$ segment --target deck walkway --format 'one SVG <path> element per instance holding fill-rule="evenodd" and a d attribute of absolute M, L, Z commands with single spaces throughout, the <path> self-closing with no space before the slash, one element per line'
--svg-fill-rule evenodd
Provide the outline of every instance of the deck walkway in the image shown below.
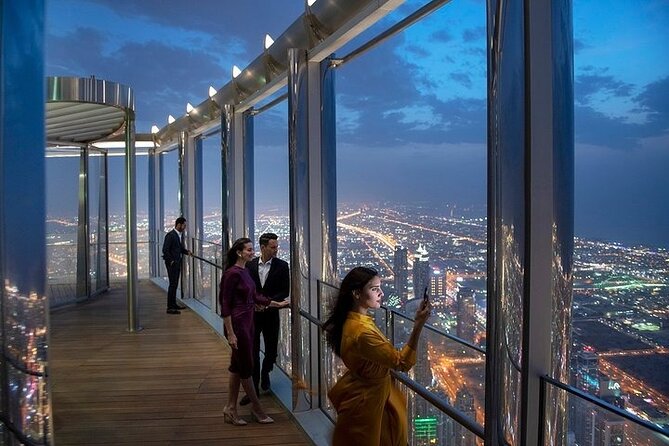
<path fill-rule="evenodd" d="M 50 378 L 53 408 L 55 442 L 58 446 L 111 444 L 116 445 L 199 445 L 312 445 L 310 441 L 290 414 L 271 395 L 260 398 L 266 410 L 277 421 L 270 426 L 250 422 L 249 407 L 240 408 L 240 413 L 250 424 L 238 427 L 223 423 L 223 409 L 227 396 L 229 349 L 228 344 L 194 313 L 186 309 L 179 315 L 165 314 L 165 292 L 146 280 L 137 287 L 140 303 L 139 320 L 144 330 L 134 334 L 127 332 L 125 289 L 114 289 L 85 303 L 56 310 L 51 315 Z"/>

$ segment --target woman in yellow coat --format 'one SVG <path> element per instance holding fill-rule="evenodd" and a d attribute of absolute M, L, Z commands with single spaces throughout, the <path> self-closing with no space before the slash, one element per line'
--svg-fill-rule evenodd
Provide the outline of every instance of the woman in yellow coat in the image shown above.
<path fill-rule="evenodd" d="M 333 446 L 406 446 L 408 439 L 408 424 L 406 402 L 402 394 L 390 378 L 390 369 L 407 371 L 416 363 L 416 350 L 420 333 L 430 314 L 431 307 L 426 299 L 416 313 L 413 330 L 407 343 L 401 350 L 396 349 L 377 327 L 367 312 L 380 307 L 383 295 L 380 278 L 375 270 L 364 267 L 356 267 L 348 273 L 342 282 L 336 302 L 325 325 L 327 340 L 335 353 L 341 357 L 348 370 L 328 394 L 337 412 L 333 441 Z"/>

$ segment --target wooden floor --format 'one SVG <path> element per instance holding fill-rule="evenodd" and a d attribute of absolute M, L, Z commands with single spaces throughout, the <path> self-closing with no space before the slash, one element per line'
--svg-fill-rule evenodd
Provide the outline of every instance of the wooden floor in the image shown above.
<path fill-rule="evenodd" d="M 212 329 L 189 309 L 178 315 L 165 314 L 166 299 L 163 290 L 148 282 L 141 282 L 139 288 L 140 309 L 139 320 L 144 330 L 134 334 L 127 332 L 125 289 L 116 289 L 82 304 L 54 311 L 51 315 L 51 333 L 49 357 L 55 440 L 57 446 L 107 444 L 122 445 L 312 445 L 310 441 L 289 413 L 271 395 L 260 398 L 266 410 L 277 421 L 270 426 L 250 422 L 248 405 L 238 412 L 250 423 L 246 426 L 238 427 L 224 423 L 222 410 L 227 398 L 229 347 Z"/>

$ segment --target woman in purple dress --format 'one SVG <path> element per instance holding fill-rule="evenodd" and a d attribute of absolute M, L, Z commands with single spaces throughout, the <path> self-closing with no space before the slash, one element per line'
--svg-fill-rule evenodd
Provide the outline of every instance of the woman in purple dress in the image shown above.
<path fill-rule="evenodd" d="M 241 238 L 236 240 L 226 255 L 226 268 L 221 280 L 219 298 L 226 336 L 232 349 L 231 361 L 229 369 L 230 374 L 228 403 L 224 409 L 224 421 L 234 425 L 247 425 L 246 421 L 237 415 L 237 400 L 241 383 L 252 404 L 251 415 L 258 422 L 263 424 L 272 423 L 273 419 L 265 413 L 256 394 L 252 379 L 253 365 L 254 311 L 255 306 L 282 308 L 289 302 L 276 302 L 256 293 L 256 288 L 254 282 L 245 266 L 254 256 L 253 242 L 247 238 Z"/>

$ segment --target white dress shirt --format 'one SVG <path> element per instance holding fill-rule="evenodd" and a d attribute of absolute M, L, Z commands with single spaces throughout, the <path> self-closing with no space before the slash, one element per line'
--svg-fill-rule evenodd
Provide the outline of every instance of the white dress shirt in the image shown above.
<path fill-rule="evenodd" d="M 258 270 L 260 282 L 261 286 L 264 287 L 266 279 L 268 275 L 271 266 L 272 258 L 270 258 L 267 262 L 263 262 L 261 257 L 260 259 L 259 257 L 258 266 Z"/>

